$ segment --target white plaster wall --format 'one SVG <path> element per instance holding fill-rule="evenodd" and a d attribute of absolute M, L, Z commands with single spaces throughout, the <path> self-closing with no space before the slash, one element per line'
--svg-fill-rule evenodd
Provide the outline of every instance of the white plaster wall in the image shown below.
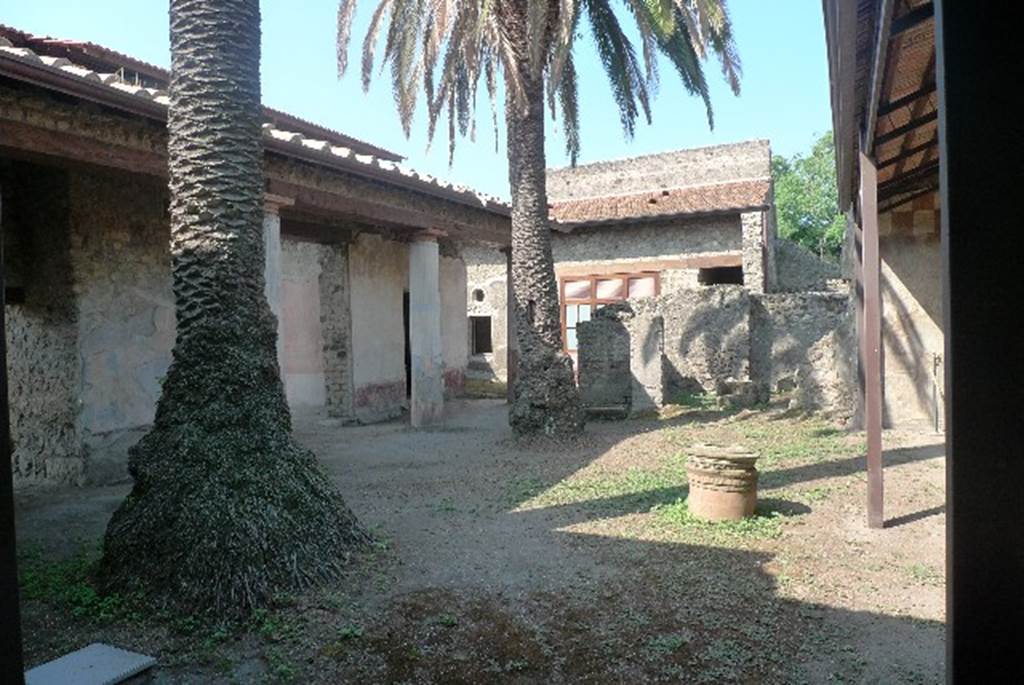
<path fill-rule="evenodd" d="M 356 415 L 362 420 L 376 420 L 396 415 L 405 400 L 405 347 L 402 304 L 408 281 L 408 249 L 405 244 L 386 240 L 376 235 L 362 234 L 349 247 L 352 318 L 352 349 Z"/>
<path fill-rule="evenodd" d="M 439 283 L 440 291 L 442 349 L 445 369 L 446 392 L 453 394 L 461 394 L 469 353 L 469 335 L 467 301 L 467 269 L 463 259 L 441 256 L 440 261 Z"/>
<path fill-rule="evenodd" d="M 152 422 L 160 389 L 160 379 L 166 374 L 175 338 L 175 319 L 169 256 L 169 223 L 162 206 L 166 196 L 161 185 L 125 175 L 97 173 L 73 173 L 70 184 L 72 251 L 72 262 L 79 315 L 79 350 L 82 365 L 81 424 L 86 445 L 102 444 L 113 431 L 141 428 Z"/>
<path fill-rule="evenodd" d="M 935 428 L 936 414 L 941 429 L 944 415 L 943 355 L 944 351 L 941 304 L 941 256 L 938 236 L 933 235 L 918 237 L 883 236 L 880 240 L 881 268 L 884 410 L 885 425 L 896 427 Z"/>
<path fill-rule="evenodd" d="M 281 282 L 280 286 L 282 371 L 286 394 L 290 406 L 294 409 L 321 407 L 326 404 L 326 389 L 323 360 L 323 342 L 320 317 L 320 245 L 313 243 L 301 242 L 284 239 L 281 243 Z"/>

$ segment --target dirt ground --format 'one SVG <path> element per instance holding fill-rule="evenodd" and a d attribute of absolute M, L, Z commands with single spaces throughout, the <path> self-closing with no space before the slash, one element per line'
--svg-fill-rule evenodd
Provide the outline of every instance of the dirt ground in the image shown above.
<path fill-rule="evenodd" d="M 18 513 L 19 541 L 23 562 L 23 622 L 28 661 L 33 665 L 99 639 L 152 654 L 161 660 L 152 682 L 449 683 L 727 683 L 937 683 L 943 681 L 944 623 L 944 464 L 942 436 L 886 433 L 886 529 L 870 531 L 865 524 L 864 436 L 841 431 L 823 419 L 789 416 L 781 410 L 739 413 L 692 409 L 656 419 L 590 423 L 584 441 L 571 447 L 513 444 L 500 399 L 452 402 L 445 427 L 417 432 L 400 423 L 349 428 L 315 416 L 296 418 L 297 436 L 319 455 L 353 509 L 378 538 L 378 548 L 353 561 L 348 577 L 333 587 L 282 600 L 241 627 L 188 618 L 141 615 L 122 602 L 92 596 L 87 573 L 106 522 L 129 486 L 20 493 Z M 686 510 L 685 450 L 690 443 L 740 443 L 762 453 L 759 515 L 746 523 L 714 526 L 695 521 Z"/>

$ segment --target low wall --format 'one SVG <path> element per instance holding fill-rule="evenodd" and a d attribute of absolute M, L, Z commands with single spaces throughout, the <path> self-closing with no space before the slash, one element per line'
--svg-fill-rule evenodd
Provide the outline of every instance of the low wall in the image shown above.
<path fill-rule="evenodd" d="M 847 292 L 826 291 L 809 293 L 782 293 L 752 297 L 751 318 L 752 341 L 751 374 L 754 379 L 767 385 L 773 394 L 791 393 L 791 407 L 803 409 L 825 411 L 847 420 L 853 417 L 857 403 L 856 344 L 851 300 Z"/>
<path fill-rule="evenodd" d="M 699 393 L 731 393 L 735 401 L 749 404 L 766 399 L 769 393 L 789 395 L 791 407 L 825 412 L 845 420 L 852 418 L 857 397 L 855 344 L 849 295 L 835 291 L 754 295 L 737 286 L 715 286 L 605 307 L 589 322 L 579 325 L 579 383 L 584 402 L 589 407 L 621 406 L 635 412 L 680 400 L 684 395 Z"/>

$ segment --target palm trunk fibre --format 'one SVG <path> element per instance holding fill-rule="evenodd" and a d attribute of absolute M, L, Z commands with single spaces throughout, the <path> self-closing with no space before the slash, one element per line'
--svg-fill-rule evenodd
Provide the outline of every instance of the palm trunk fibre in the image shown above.
<path fill-rule="evenodd" d="M 299 447 L 291 438 L 291 420 L 276 359 L 276 323 L 264 296 L 262 224 L 262 149 L 259 70 L 260 38 L 259 0 L 170 0 L 172 62 L 168 145 L 171 199 L 171 249 L 178 336 L 151 430 L 129 453 L 134 489 L 115 513 L 106 532 L 101 572 L 108 590 L 140 590 L 155 604 L 187 610 L 205 609 L 243 613 L 264 603 L 277 593 L 296 590 L 336 577 L 352 549 L 368 539 L 311 452 Z"/>
<path fill-rule="evenodd" d="M 525 103 L 517 101 L 512 88 L 507 87 L 506 115 L 508 132 L 508 156 L 512 211 L 512 294 L 519 358 L 510 422 L 517 435 L 542 434 L 557 437 L 571 437 L 582 433 L 584 418 L 571 360 L 562 350 L 559 295 L 554 271 L 546 190 L 546 163 L 544 145 L 544 80 L 529 65 L 528 48 L 523 40 L 518 51 Z M 525 37 L 526 31 L 509 30 L 508 35 Z M 525 22 L 525 16 L 514 19 Z"/>

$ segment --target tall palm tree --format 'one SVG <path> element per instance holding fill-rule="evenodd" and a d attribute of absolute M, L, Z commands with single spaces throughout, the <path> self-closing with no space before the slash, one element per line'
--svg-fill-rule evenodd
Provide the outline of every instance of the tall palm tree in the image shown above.
<path fill-rule="evenodd" d="M 129 466 L 135 486 L 112 518 L 105 537 L 102 573 L 108 588 L 142 590 L 154 602 L 179 608 L 244 612 L 266 602 L 274 593 L 293 590 L 336 576 L 350 548 L 367 538 L 310 452 L 295 444 L 276 357 L 276 324 L 264 294 L 262 224 L 262 149 L 259 66 L 260 52 L 259 0 L 170 0 L 170 26 L 172 61 L 168 130 L 173 288 L 176 302 L 177 339 L 151 431 L 131 450 Z"/>
<path fill-rule="evenodd" d="M 572 52 L 585 16 L 615 99 L 626 134 L 632 135 L 640 113 L 650 122 L 650 98 L 658 82 L 658 55 L 665 55 L 676 71 L 685 89 L 703 99 L 711 126 L 712 110 L 702 63 L 709 51 L 717 55 L 728 83 L 738 93 L 740 71 L 725 0 L 621 0 L 637 27 L 643 56 L 641 60 L 623 29 L 612 0 L 378 0 L 363 46 L 362 70 L 363 88 L 368 88 L 374 67 L 379 34 L 385 32 L 383 62 L 390 65 L 395 102 L 407 136 L 421 87 L 425 94 L 431 139 L 441 116 L 447 113 L 450 155 L 457 131 L 472 135 L 476 95 L 481 79 L 486 86 L 497 127 L 498 73 L 503 77 L 512 214 L 512 281 L 514 320 L 520 359 L 510 420 L 517 433 L 577 434 L 583 427 L 583 417 L 569 358 L 562 352 L 558 292 L 553 268 L 546 194 L 544 96 L 553 114 L 561 110 L 568 154 L 574 164 L 580 149 L 577 71 Z M 356 0 L 341 0 L 338 15 L 338 70 L 344 75 Z"/>

